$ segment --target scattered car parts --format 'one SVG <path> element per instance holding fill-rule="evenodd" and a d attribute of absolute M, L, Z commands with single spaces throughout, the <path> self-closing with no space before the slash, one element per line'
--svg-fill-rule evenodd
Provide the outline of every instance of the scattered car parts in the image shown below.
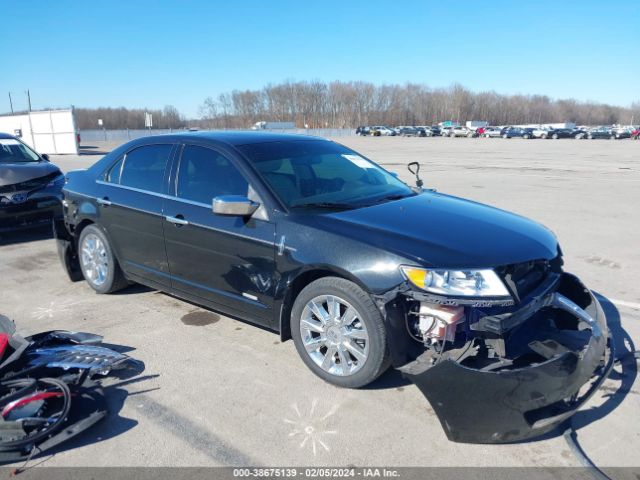
<path fill-rule="evenodd" d="M 139 374 L 144 367 L 142 363 L 101 345 L 101 336 L 78 332 L 50 331 L 24 338 L 16 333 L 14 323 L 0 314 L 0 463 L 9 463 L 25 459 L 36 453 L 41 453 L 66 441 L 89 428 L 107 415 L 105 393 L 99 380 L 118 371 L 119 378 Z"/>

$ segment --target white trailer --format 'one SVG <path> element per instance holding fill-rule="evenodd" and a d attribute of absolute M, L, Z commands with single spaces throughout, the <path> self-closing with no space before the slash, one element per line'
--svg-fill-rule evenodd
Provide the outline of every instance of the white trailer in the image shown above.
<path fill-rule="evenodd" d="M 79 154 L 79 141 L 73 109 L 33 111 L 22 114 L 0 116 L 0 132 L 7 133 L 18 137 L 41 154 Z"/>

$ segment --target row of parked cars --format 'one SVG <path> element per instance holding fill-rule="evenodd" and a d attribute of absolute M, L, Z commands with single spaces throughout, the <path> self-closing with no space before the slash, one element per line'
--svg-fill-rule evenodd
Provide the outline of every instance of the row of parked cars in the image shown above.
<path fill-rule="evenodd" d="M 566 128 L 557 128 L 501 126 L 491 126 L 474 129 L 463 126 L 449 126 L 445 127 L 435 126 L 400 126 L 392 128 L 385 126 L 364 126 L 356 128 L 356 134 L 363 136 L 390 136 L 423 137 L 439 136 L 450 137 L 465 137 L 472 138 L 476 137 L 491 138 L 516 138 L 533 139 L 537 138 L 550 139 L 570 138 L 579 139 L 640 139 L 640 127 L 613 127 L 609 126 Z"/>

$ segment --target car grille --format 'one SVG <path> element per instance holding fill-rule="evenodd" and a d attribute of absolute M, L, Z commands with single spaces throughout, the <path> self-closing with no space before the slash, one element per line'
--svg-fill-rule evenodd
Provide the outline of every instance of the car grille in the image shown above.
<path fill-rule="evenodd" d="M 22 191 L 31 191 L 45 186 L 52 180 L 56 178 L 59 174 L 59 172 L 54 172 L 45 176 L 32 179 L 22 182 L 10 185 L 0 186 L 0 194 L 5 193 L 10 193 Z"/>
<path fill-rule="evenodd" d="M 551 272 L 560 272 L 561 258 L 557 257 L 551 261 L 545 260 L 538 260 L 509 265 L 501 268 L 498 272 L 502 277 L 515 295 L 517 301 L 523 300 L 546 280 Z"/>

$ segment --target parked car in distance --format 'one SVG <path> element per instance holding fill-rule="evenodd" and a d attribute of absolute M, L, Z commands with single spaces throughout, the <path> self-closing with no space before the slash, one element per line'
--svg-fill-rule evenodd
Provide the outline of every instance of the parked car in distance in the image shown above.
<path fill-rule="evenodd" d="M 433 136 L 441 136 L 442 134 L 441 128 L 439 126 L 435 125 L 430 127 L 432 135 Z"/>
<path fill-rule="evenodd" d="M 581 128 L 576 128 L 572 130 L 571 134 L 574 139 L 586 139 L 588 134 L 588 130 Z"/>
<path fill-rule="evenodd" d="M 486 127 L 483 132 L 482 136 L 486 138 L 497 138 L 502 136 L 502 131 L 505 129 L 498 127 Z"/>
<path fill-rule="evenodd" d="M 545 131 L 545 133 L 540 138 L 547 139 L 573 138 L 573 130 L 565 128 L 558 128 L 556 129 L 552 128 Z"/>
<path fill-rule="evenodd" d="M 631 131 L 630 129 L 625 127 L 620 127 L 622 128 L 617 128 L 612 130 L 612 139 L 622 139 L 631 138 Z"/>
<path fill-rule="evenodd" d="M 471 138 L 475 136 L 475 132 L 466 127 L 462 126 L 454 126 L 456 127 L 451 127 L 448 134 L 450 137 L 467 137 Z"/>
<path fill-rule="evenodd" d="M 601 126 L 596 128 L 591 129 L 587 132 L 586 139 L 611 139 L 615 138 L 610 127 Z"/>
<path fill-rule="evenodd" d="M 534 127 L 531 133 L 532 133 L 533 137 L 536 138 L 543 138 L 544 134 L 545 136 L 548 130 L 547 128 L 539 127 Z"/>
<path fill-rule="evenodd" d="M 416 127 L 421 134 L 420 136 L 429 137 L 434 136 L 434 134 L 432 130 L 432 127 L 428 126 L 418 126 Z"/>
<path fill-rule="evenodd" d="M 407 127 L 402 127 L 399 132 L 400 137 L 401 136 L 408 137 L 415 137 L 420 136 L 420 132 L 417 128 L 413 127 L 405 126 Z"/>
<path fill-rule="evenodd" d="M 0 231 L 20 227 L 50 224 L 53 218 L 61 216 L 62 212 L 61 199 L 61 190 L 65 181 L 64 176 L 58 167 L 49 162 L 48 154 L 40 155 L 19 139 L 9 134 L 0 133 Z"/>
<path fill-rule="evenodd" d="M 523 133 L 522 138 L 527 139 L 532 139 L 536 138 L 533 133 L 535 130 L 535 128 L 526 127 L 528 128 L 523 128 Z"/>
<path fill-rule="evenodd" d="M 598 389 L 613 367 L 605 315 L 595 295 L 576 277 L 562 270 L 562 252 L 554 234 L 540 224 L 505 211 L 444 194 L 406 185 L 381 167 L 349 148 L 317 137 L 254 132 L 198 132 L 144 137 L 120 146 L 86 170 L 69 172 L 64 189 L 64 219 L 56 229 L 59 256 L 71 279 L 84 279 L 98 294 L 112 293 L 135 281 L 280 333 L 282 342 L 291 337 L 302 360 L 314 374 L 333 385 L 356 388 L 371 383 L 393 364 L 427 396 L 449 439 L 460 442 L 493 443 L 514 442 L 547 433 L 579 409 L 591 395 L 580 395 L 583 385 Z M 226 361 L 220 358 L 216 368 L 223 369 Z M 238 375 L 230 365 L 228 376 Z M 262 354 L 270 355 L 265 343 Z"/>
<path fill-rule="evenodd" d="M 454 128 L 450 126 L 440 127 L 440 135 L 444 137 L 449 137 L 450 135 L 451 129 Z"/>
<path fill-rule="evenodd" d="M 517 127 L 505 127 L 501 133 L 502 138 L 506 139 L 515 138 L 524 138 L 524 136 L 532 134 L 532 132 L 527 132 L 525 129 Z"/>
<path fill-rule="evenodd" d="M 384 126 L 374 126 L 372 128 L 379 132 L 381 136 L 395 136 L 396 132 L 392 129 L 388 127 Z"/>

